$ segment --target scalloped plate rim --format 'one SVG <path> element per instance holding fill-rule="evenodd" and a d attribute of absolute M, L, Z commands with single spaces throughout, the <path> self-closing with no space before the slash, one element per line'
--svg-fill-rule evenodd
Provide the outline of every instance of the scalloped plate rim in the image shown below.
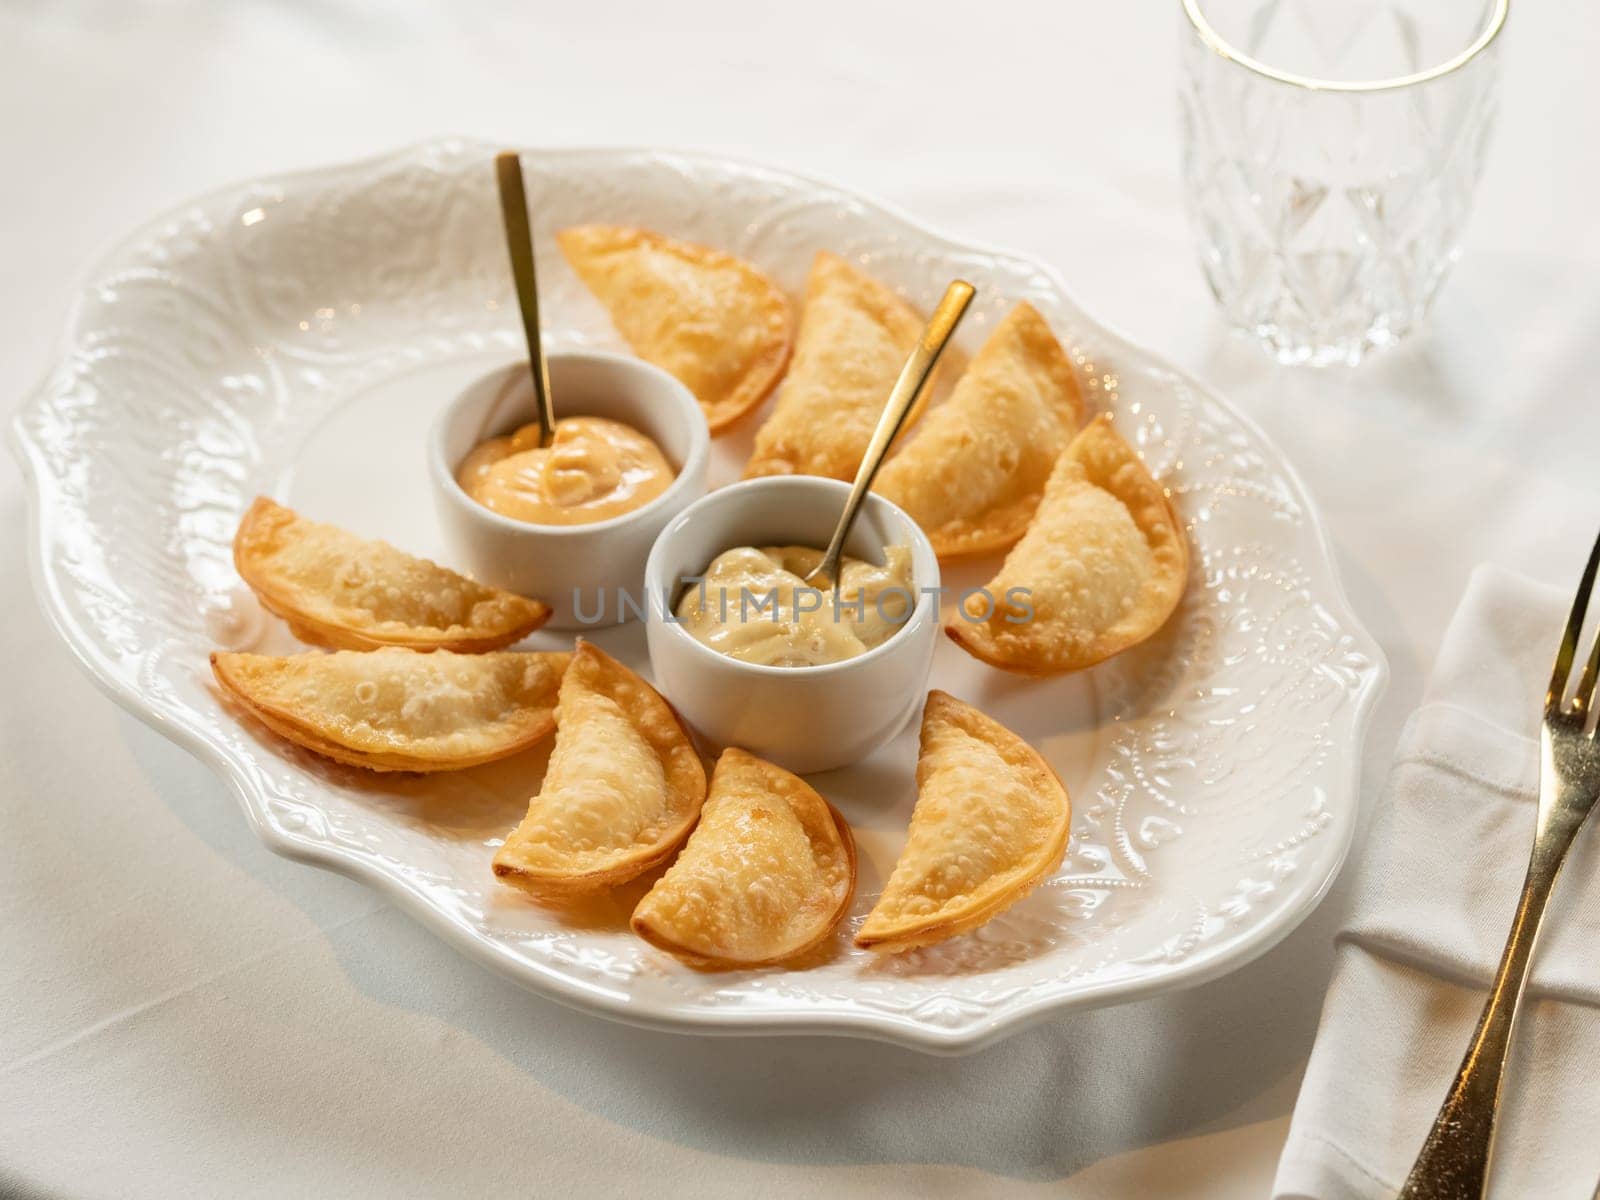
<path fill-rule="evenodd" d="M 25 479 L 29 579 L 47 621 L 94 684 L 117 704 L 206 765 L 226 782 L 257 839 L 279 856 L 338 873 L 374 889 L 444 941 L 495 973 L 558 1003 L 646 1029 L 723 1036 L 850 1036 L 949 1056 L 974 1051 L 1057 1014 L 1119 1004 L 1207 983 L 1258 958 L 1292 932 L 1321 902 L 1339 875 L 1353 844 L 1359 809 L 1360 766 L 1372 716 L 1389 680 L 1388 660 L 1349 602 L 1330 535 L 1301 473 L 1256 421 L 1212 388 L 1097 318 L 1077 300 L 1054 266 L 1015 251 L 946 235 L 898 208 L 822 177 L 728 155 L 667 147 L 596 145 L 524 149 L 529 155 L 595 158 L 636 155 L 685 159 L 759 172 L 845 197 L 946 250 L 1011 260 L 1043 275 L 1088 324 L 1124 353 L 1171 374 L 1226 412 L 1271 454 L 1305 511 L 1331 594 L 1324 602 L 1370 664 L 1346 701 L 1353 754 L 1339 760 L 1337 792 L 1348 802 L 1336 808 L 1325 867 L 1291 890 L 1291 900 L 1242 936 L 1208 945 L 1174 966 L 1139 977 L 1077 983 L 1070 994 L 1041 997 L 1015 1005 L 1004 1014 L 945 1028 L 878 1011 L 813 1009 L 809 1016 L 753 1011 L 649 1013 L 510 952 L 505 946 L 450 918 L 397 875 L 366 859 L 319 840 L 296 836 L 272 826 L 240 763 L 176 717 L 145 701 L 101 656 L 92 639 L 71 619 L 43 565 L 49 530 L 45 475 L 23 423 L 30 409 L 46 400 L 55 370 L 74 346 L 89 288 L 124 250 L 189 210 L 247 187 L 277 180 L 304 181 L 363 169 L 447 147 L 479 148 L 491 154 L 496 142 L 448 134 L 372 155 L 240 179 L 211 188 L 158 212 L 109 244 L 79 275 L 62 332 L 40 381 L 26 393 L 8 424 L 8 443 Z"/>

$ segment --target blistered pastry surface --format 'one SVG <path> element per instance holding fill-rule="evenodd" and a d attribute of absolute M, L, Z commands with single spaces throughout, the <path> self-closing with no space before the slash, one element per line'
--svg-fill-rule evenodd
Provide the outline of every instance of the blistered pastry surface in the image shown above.
<path fill-rule="evenodd" d="M 1088 667 L 1151 636 L 1166 622 L 1188 583 L 1188 551 L 1185 535 L 1162 486 L 1106 418 L 1099 418 L 1079 433 L 1056 463 L 1033 521 L 981 596 L 964 600 L 965 618 L 950 623 L 951 636 L 986 661 L 1032 674 Z"/>
<path fill-rule="evenodd" d="M 588 644 L 581 643 L 561 683 L 555 744 L 541 788 L 530 801 L 527 813 L 494 857 L 495 871 L 536 888 L 599 876 L 609 885 L 637 875 L 685 837 L 705 797 L 705 775 L 688 735 L 661 697 L 633 672 Z"/>
<path fill-rule="evenodd" d="M 852 856 L 828 804 L 800 778 L 736 749 L 726 751 L 718 763 L 701 819 L 682 852 L 633 913 L 634 925 L 644 924 L 676 949 L 713 961 L 748 963 L 781 961 L 818 942 L 839 919 L 854 883 Z"/>
<path fill-rule="evenodd" d="M 933 408 L 907 443 L 884 466 L 873 488 L 905 509 L 921 525 L 941 558 L 1008 547 L 1026 530 L 1057 457 L 1077 430 L 1083 414 L 1080 388 L 1068 357 L 1042 316 L 1025 301 L 1008 313 L 958 380 L 948 401 Z"/>
<path fill-rule="evenodd" d="M 884 284 L 832 253 L 818 254 L 809 274 L 792 363 L 780 388 L 774 408 L 756 434 L 753 451 L 743 473 L 748 477 L 779 474 L 811 474 L 851 481 L 860 463 L 886 398 L 921 331 L 922 319 L 909 303 Z"/>
<path fill-rule="evenodd" d="M 479 760 L 522 743 L 550 726 L 560 679 L 571 655 L 559 652 L 425 653 L 393 647 L 364 652 L 352 651 L 275 656 L 245 653 L 218 653 L 213 666 L 221 682 L 242 701 L 269 719 L 304 731 L 313 749 L 326 742 L 359 754 L 444 764 L 457 760 Z"/>
<path fill-rule="evenodd" d="M 931 694 L 923 715 L 917 773 L 917 796 L 907 840 L 879 899 L 861 927 L 858 938 L 887 942 L 933 931 L 943 936 L 940 926 L 961 930 L 1023 897 L 1060 859 L 1065 846 L 1071 806 L 1066 791 L 1037 753 L 1011 731 L 940 691 Z"/>
<path fill-rule="evenodd" d="M 320 644 L 353 649 L 368 648 L 367 641 L 427 648 L 439 646 L 472 651 L 515 641 L 535 629 L 549 613 L 542 603 L 484 585 L 454 571 L 381 542 L 364 539 L 332 525 L 312 521 L 266 498 L 258 498 L 242 521 L 234 541 L 234 565 L 272 611 L 302 626 L 302 635 Z"/>
<path fill-rule="evenodd" d="M 779 288 L 753 265 L 721 251 L 632 227 L 583 225 L 561 231 L 559 245 L 579 276 L 604 304 L 622 337 L 643 357 L 672 373 L 696 395 L 713 431 L 723 429 L 761 401 L 779 380 L 794 337 L 791 306 Z"/>

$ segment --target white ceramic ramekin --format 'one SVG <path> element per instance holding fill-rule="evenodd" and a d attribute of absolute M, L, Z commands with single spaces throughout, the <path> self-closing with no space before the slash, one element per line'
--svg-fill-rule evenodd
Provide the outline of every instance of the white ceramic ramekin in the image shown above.
<path fill-rule="evenodd" d="M 902 509 L 875 494 L 869 494 L 845 547 L 848 555 L 882 563 L 885 545 L 910 546 L 916 605 L 905 624 L 880 645 L 854 659 L 813 667 L 772 667 L 745 663 L 720 654 L 693 638 L 671 615 L 685 578 L 700 575 L 716 555 L 735 546 L 791 545 L 826 546 L 850 489 L 845 483 L 813 476 L 757 478 L 720 489 L 692 504 L 667 525 L 651 550 L 645 571 L 648 602 L 647 641 L 655 684 L 694 729 L 717 747 L 738 746 L 798 773 L 820 772 L 854 763 L 888 741 L 922 705 L 939 629 L 939 563 L 924 533 Z"/>
<path fill-rule="evenodd" d="M 638 509 L 601 522 L 568 526 L 534 525 L 495 513 L 470 498 L 455 480 L 455 470 L 474 445 L 489 437 L 504 435 L 537 418 L 528 369 L 519 363 L 485 377 L 453 400 L 436 420 L 430 436 L 429 467 L 437 509 L 452 562 L 484 583 L 543 600 L 554 610 L 546 629 L 575 630 L 613 625 L 642 614 L 643 571 L 651 546 L 665 525 L 705 492 L 710 437 L 701 408 L 686 387 L 668 373 L 640 360 L 610 353 L 565 351 L 548 356 L 551 389 L 558 418 L 583 415 L 610 418 L 630 425 L 654 439 L 678 474 L 665 493 Z"/>

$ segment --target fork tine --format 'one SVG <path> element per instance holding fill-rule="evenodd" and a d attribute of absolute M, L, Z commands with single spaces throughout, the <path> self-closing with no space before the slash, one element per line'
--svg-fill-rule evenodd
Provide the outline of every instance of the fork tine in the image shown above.
<path fill-rule="evenodd" d="M 1595 703 L 1597 678 L 1600 678 L 1600 633 L 1597 633 L 1592 646 L 1574 695 L 1575 710 L 1580 714 L 1585 714 L 1593 708 Z"/>
<path fill-rule="evenodd" d="M 1581 579 L 1561 642 L 1546 699 L 1546 711 L 1558 711 L 1576 653 L 1577 644 L 1583 627 L 1590 595 L 1600 568 L 1600 537 L 1597 537 Z M 1600 668 L 1592 653 L 1580 685 L 1578 703 L 1580 710 L 1584 709 L 1593 686 L 1595 671 Z M 1596 653 L 1600 653 L 1600 642 L 1597 642 Z"/>
<path fill-rule="evenodd" d="M 1597 636 L 1581 677 L 1574 699 L 1574 708 L 1577 715 L 1584 716 L 1594 707 L 1596 696 L 1596 677 L 1600 670 L 1600 636 Z"/>

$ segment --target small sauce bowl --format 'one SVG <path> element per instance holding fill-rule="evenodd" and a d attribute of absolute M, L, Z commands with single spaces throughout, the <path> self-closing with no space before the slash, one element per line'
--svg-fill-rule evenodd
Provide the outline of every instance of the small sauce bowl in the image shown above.
<path fill-rule="evenodd" d="M 799 545 L 822 547 L 828 542 L 850 490 L 846 483 L 817 477 L 791 476 L 755 479 L 716 490 L 688 507 L 664 528 L 651 551 L 644 571 L 648 610 L 646 634 L 655 685 L 694 729 L 716 746 L 738 746 L 798 773 L 812 773 L 854 764 L 891 739 L 922 706 L 939 630 L 939 566 L 925 534 L 902 509 L 876 494 L 869 494 L 844 549 L 850 556 L 881 564 L 886 545 L 910 546 L 915 604 L 907 620 L 879 645 L 854 658 L 818 666 L 781 667 L 752 664 L 725 656 L 696 640 L 674 617 L 685 579 L 699 576 L 719 553 L 738 546 Z M 772 619 L 752 612 L 751 619 Z"/>
<path fill-rule="evenodd" d="M 615 625 L 643 614 L 645 561 L 662 528 L 705 492 L 710 433 L 698 402 L 683 384 L 662 369 L 634 358 L 602 352 L 564 351 L 548 355 L 548 369 L 558 417 L 599 416 L 628 424 L 654 440 L 677 475 L 663 493 L 637 509 L 596 523 L 561 526 L 530 524 L 490 510 L 469 496 L 456 481 L 456 470 L 471 449 L 488 438 L 505 435 L 538 418 L 528 366 L 518 363 L 485 376 L 452 400 L 433 424 L 427 456 L 437 511 L 452 561 L 482 582 L 545 601 L 554 611 L 545 629 L 576 630 Z"/>

